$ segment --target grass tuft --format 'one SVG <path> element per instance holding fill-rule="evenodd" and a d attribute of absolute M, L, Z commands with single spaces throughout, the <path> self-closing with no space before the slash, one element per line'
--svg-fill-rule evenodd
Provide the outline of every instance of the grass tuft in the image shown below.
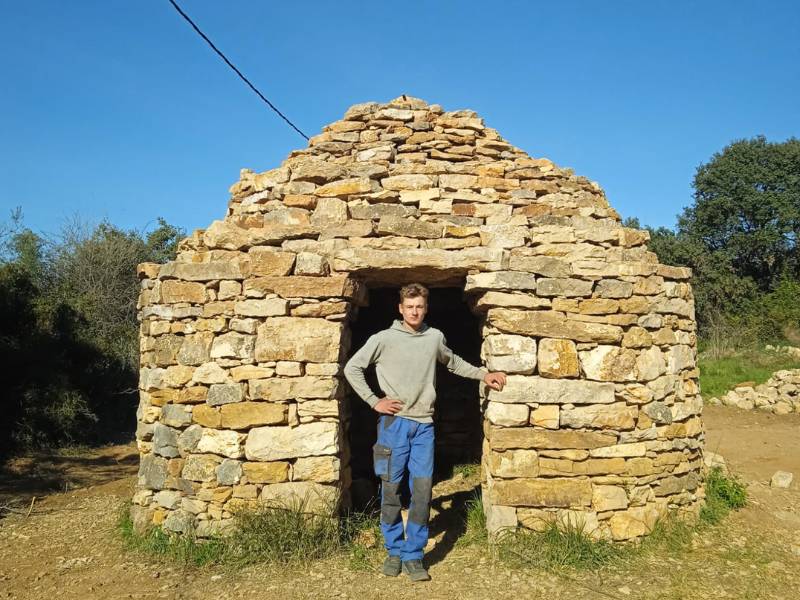
<path fill-rule="evenodd" d="M 370 513 L 352 513 L 339 517 L 333 510 L 316 513 L 310 510 L 308 500 L 303 500 L 288 504 L 269 504 L 243 508 L 234 514 L 234 526 L 222 537 L 200 539 L 188 534 L 179 535 L 167 532 L 155 526 L 143 534 L 135 533 L 127 504 L 121 511 L 117 525 L 120 535 L 129 550 L 182 564 L 200 567 L 213 564 L 239 568 L 254 564 L 302 564 L 340 554 L 349 554 L 351 568 L 359 570 L 374 568 L 381 537 L 377 515 Z"/>
<path fill-rule="evenodd" d="M 201 540 L 189 535 L 181 536 L 167 533 L 160 528 L 154 527 L 144 534 L 139 534 L 134 531 L 133 524 L 129 512 L 129 504 L 121 510 L 118 525 L 118 529 L 127 550 L 157 557 L 181 564 L 199 567 L 222 562 L 225 552 L 225 543 L 219 539 Z"/>
<path fill-rule="evenodd" d="M 735 477 L 725 475 L 720 467 L 714 467 L 709 472 L 705 480 L 706 490 L 706 501 L 700 512 L 700 521 L 705 524 L 716 525 L 732 510 L 744 507 L 747 503 L 747 493 L 746 486 Z"/>
<path fill-rule="evenodd" d="M 497 541 L 497 550 L 499 558 L 513 566 L 532 566 L 548 570 L 559 571 L 570 569 L 579 570 L 595 570 L 617 561 L 624 554 L 624 548 L 605 540 L 594 540 L 587 532 L 584 524 L 567 520 L 550 522 L 542 532 L 526 530 L 508 531 L 499 535 Z"/>
<path fill-rule="evenodd" d="M 465 532 L 458 538 L 457 545 L 463 546 L 485 543 L 488 538 L 486 526 L 486 517 L 482 497 L 480 490 L 476 490 L 473 496 L 466 502 L 464 515 L 465 525 Z"/>

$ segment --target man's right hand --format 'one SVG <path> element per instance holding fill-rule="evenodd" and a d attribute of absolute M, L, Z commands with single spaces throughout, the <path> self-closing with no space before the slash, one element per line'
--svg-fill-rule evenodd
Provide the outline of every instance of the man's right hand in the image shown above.
<path fill-rule="evenodd" d="M 376 411 L 383 414 L 393 415 L 400 411 L 404 406 L 403 402 L 397 399 L 393 399 L 386 397 L 384 397 L 375 404 L 374 409 Z"/>

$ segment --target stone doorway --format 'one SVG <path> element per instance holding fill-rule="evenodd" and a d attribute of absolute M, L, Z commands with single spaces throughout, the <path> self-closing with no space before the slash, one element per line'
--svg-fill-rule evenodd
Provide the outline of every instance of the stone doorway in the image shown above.
<path fill-rule="evenodd" d="M 479 382 L 458 377 L 450 373 L 442 364 L 437 367 L 437 404 L 434 419 L 436 431 L 435 481 L 451 477 L 454 465 L 480 462 L 483 431 L 481 404 L 479 396 Z M 470 310 L 465 298 L 463 284 L 459 286 L 431 288 L 426 322 L 444 333 L 449 347 L 457 354 L 472 364 L 481 366 L 481 319 Z M 354 508 L 361 509 L 376 501 L 377 479 L 372 472 L 371 447 L 375 443 L 377 414 L 349 388 L 347 399 L 351 416 L 345 443 L 349 445 L 352 480 L 352 496 Z M 389 326 L 397 317 L 398 287 L 377 287 L 369 289 L 369 304 L 359 309 L 356 317 L 350 323 L 352 342 L 348 358 L 365 343 L 369 336 Z M 373 368 L 368 371 L 368 380 L 372 388 L 377 391 L 378 387 Z"/>

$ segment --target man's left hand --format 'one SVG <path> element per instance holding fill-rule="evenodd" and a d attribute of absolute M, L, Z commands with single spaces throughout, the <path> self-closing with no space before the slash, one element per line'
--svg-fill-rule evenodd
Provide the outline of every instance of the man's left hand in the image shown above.
<path fill-rule="evenodd" d="M 506 374 L 502 372 L 490 372 L 484 377 L 483 381 L 491 388 L 498 391 L 502 390 L 506 383 Z"/>

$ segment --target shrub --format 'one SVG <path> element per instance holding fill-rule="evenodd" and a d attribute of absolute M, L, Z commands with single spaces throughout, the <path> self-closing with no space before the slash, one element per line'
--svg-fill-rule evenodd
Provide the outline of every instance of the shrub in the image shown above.
<path fill-rule="evenodd" d="M 721 468 L 715 467 L 709 471 L 705 481 L 706 491 L 706 501 L 700 512 L 700 519 L 702 523 L 713 525 L 717 524 L 732 510 L 744 507 L 747 503 L 747 493 L 746 486 L 736 478 L 724 474 Z"/>

